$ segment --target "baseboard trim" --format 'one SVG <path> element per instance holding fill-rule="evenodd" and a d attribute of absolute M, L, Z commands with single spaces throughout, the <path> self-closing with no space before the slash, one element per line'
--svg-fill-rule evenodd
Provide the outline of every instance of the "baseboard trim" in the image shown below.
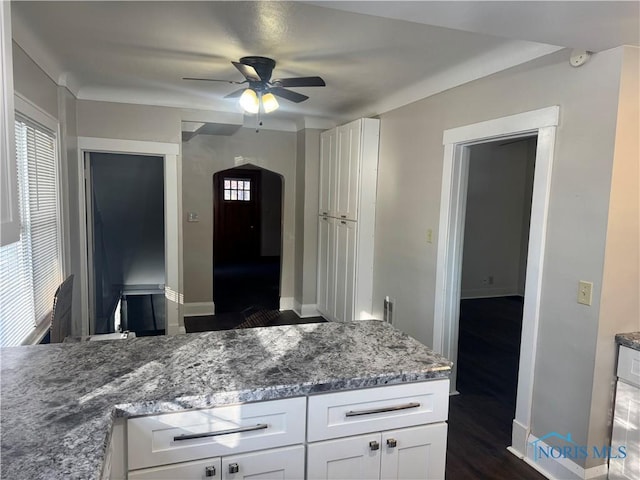
<path fill-rule="evenodd" d="M 295 302 L 293 297 L 282 297 L 281 296 L 279 306 L 280 304 L 280 309 L 281 311 L 286 310 L 294 310 L 295 306 Z"/>
<path fill-rule="evenodd" d="M 521 458 L 524 461 L 550 480 L 583 480 L 606 479 L 608 472 L 608 465 L 604 464 L 585 469 L 570 459 L 565 457 L 555 458 L 546 458 L 535 460 L 535 454 L 533 446 L 533 442 L 539 442 L 545 448 L 550 448 L 550 446 L 533 435 L 529 435 L 527 446 L 527 454 Z M 510 449 L 517 457 L 521 454 L 514 449 Z"/>
<path fill-rule="evenodd" d="M 510 448 L 512 452 L 521 458 L 524 457 L 527 450 L 527 443 L 530 431 L 528 426 L 524 425 L 515 419 L 512 422 L 512 444 Z"/>
<path fill-rule="evenodd" d="M 301 318 L 306 318 L 319 316 L 320 314 L 317 309 L 317 304 L 302 304 L 302 305 L 295 301 L 294 312 Z"/>
<path fill-rule="evenodd" d="M 189 303 L 185 303 L 183 306 L 183 316 L 187 317 L 194 316 L 206 316 L 215 314 L 215 307 L 214 302 L 193 302 Z"/>

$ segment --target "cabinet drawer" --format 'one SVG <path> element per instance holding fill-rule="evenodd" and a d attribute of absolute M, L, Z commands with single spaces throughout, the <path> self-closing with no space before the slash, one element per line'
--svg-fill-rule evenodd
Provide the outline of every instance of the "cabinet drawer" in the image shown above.
<path fill-rule="evenodd" d="M 319 395 L 309 397 L 308 420 L 308 442 L 315 441 L 424 424 L 446 421 L 448 413 L 449 379 L 389 386 Z"/>
<path fill-rule="evenodd" d="M 160 415 L 135 418 L 128 421 L 128 464 L 130 470 L 263 449 L 295 444 L 304 442 L 305 428 L 306 398 L 297 398 L 269 401 L 248 404 L 224 406 L 201 410 L 193 410 Z"/>
<path fill-rule="evenodd" d="M 627 382 L 640 387 L 640 352 L 624 346 L 620 346 L 617 372 L 617 376 L 621 379 Z"/>

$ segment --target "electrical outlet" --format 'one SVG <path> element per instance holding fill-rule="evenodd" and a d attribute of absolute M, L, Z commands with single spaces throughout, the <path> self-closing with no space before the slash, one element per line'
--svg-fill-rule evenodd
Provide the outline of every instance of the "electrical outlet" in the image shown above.
<path fill-rule="evenodd" d="M 593 283 L 585 281 L 579 281 L 578 296 L 578 303 L 586 305 L 591 307 L 592 301 L 592 297 Z"/>

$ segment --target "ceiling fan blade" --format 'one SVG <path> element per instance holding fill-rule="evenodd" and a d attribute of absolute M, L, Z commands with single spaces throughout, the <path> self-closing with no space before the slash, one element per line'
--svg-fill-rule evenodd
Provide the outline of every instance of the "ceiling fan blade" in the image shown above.
<path fill-rule="evenodd" d="M 278 79 L 272 81 L 272 84 L 278 87 L 321 87 L 326 86 L 325 81 L 321 77 L 317 76 L 313 76 L 311 77 L 301 77 Z"/>
<path fill-rule="evenodd" d="M 262 81 L 257 71 L 252 66 L 237 62 L 230 62 L 237 68 L 248 81 L 258 82 Z"/>
<path fill-rule="evenodd" d="M 235 98 L 240 97 L 245 90 L 246 90 L 245 88 L 241 88 L 225 96 L 224 98 Z"/>
<path fill-rule="evenodd" d="M 214 79 L 200 78 L 186 77 L 181 78 L 184 80 L 209 81 L 212 82 L 220 82 L 232 84 L 242 84 L 247 82 L 246 80 L 242 82 L 233 81 L 229 80 Z"/>
<path fill-rule="evenodd" d="M 269 91 L 275 95 L 296 103 L 299 103 L 308 99 L 309 97 L 305 95 L 276 86 L 270 88 Z"/>

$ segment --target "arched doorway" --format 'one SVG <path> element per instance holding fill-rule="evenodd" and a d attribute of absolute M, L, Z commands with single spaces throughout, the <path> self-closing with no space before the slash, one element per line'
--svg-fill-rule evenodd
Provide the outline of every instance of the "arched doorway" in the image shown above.
<path fill-rule="evenodd" d="M 282 238 L 283 179 L 281 175 L 250 164 L 216 173 L 213 177 L 213 200 L 214 204 L 213 235 L 213 297 L 216 314 L 238 312 L 254 307 L 270 310 L 278 310 L 280 301 Z"/>

